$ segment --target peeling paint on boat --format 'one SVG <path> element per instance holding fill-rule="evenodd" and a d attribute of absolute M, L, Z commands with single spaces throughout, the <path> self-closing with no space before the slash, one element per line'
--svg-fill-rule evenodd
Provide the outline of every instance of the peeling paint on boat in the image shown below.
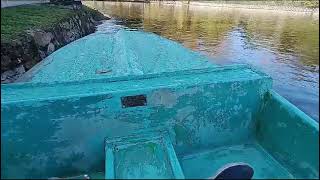
<path fill-rule="evenodd" d="M 1 178 L 32 178 L 63 177 L 95 172 L 104 172 L 105 177 L 134 177 L 209 178 L 221 167 L 228 163 L 240 161 L 250 164 L 255 170 L 254 178 L 318 178 L 319 129 L 317 123 L 272 90 L 272 79 L 267 75 L 249 66 L 243 65 L 217 66 L 206 61 L 204 57 L 151 34 L 145 34 L 150 41 L 144 42 L 152 48 L 146 57 L 140 54 L 144 46 L 138 43 L 145 33 L 121 31 L 112 36 L 105 34 L 94 35 L 77 41 L 84 43 L 75 43 L 54 53 L 50 58 L 59 58 L 49 63 L 41 64 L 25 77 L 29 81 L 1 86 L 1 139 L 2 143 L 1 154 Z M 101 75 L 95 74 L 95 67 L 111 68 L 101 65 L 99 59 L 111 52 L 111 48 L 106 46 L 107 40 L 112 45 L 114 53 L 123 52 L 118 62 L 111 65 L 112 72 Z M 93 55 L 90 62 L 74 54 L 84 46 L 93 47 L 92 42 L 100 43 L 99 49 L 103 55 Z M 146 99 L 146 104 L 123 108 L 121 97 L 144 95 Z M 160 55 L 159 63 L 160 67 L 150 65 L 153 55 Z M 151 47 L 165 48 L 158 53 Z M 78 65 L 82 69 L 84 77 L 79 75 Z M 119 66 L 123 67 L 122 72 L 116 70 Z M 164 62 L 169 56 L 174 58 Z M 61 56 L 66 53 L 64 61 Z M 119 47 L 130 47 L 125 50 Z M 156 46 L 151 46 L 154 40 Z"/>

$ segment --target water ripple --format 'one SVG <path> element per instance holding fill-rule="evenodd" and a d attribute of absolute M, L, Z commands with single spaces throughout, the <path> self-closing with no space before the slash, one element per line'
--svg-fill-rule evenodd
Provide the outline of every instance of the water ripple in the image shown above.
<path fill-rule="evenodd" d="M 213 62 L 219 64 L 245 63 L 250 64 L 262 70 L 270 75 L 274 80 L 274 87 L 278 93 L 282 95 L 312 117 L 318 121 L 319 117 L 319 26 L 318 19 L 312 16 L 303 14 L 299 15 L 286 13 L 277 13 L 265 11 L 225 8 L 203 8 L 195 6 L 155 3 L 145 4 L 141 3 L 117 2 L 103 2 L 94 2 L 95 8 L 113 17 L 113 19 L 104 23 L 98 27 L 98 32 L 104 33 L 108 33 L 116 31 L 120 28 L 132 30 L 142 30 L 154 33 L 181 43 L 185 46 L 211 57 Z"/>

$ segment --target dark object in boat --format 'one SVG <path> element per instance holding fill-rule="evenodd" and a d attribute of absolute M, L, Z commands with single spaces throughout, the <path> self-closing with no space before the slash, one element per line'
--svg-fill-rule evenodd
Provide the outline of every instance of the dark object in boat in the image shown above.
<path fill-rule="evenodd" d="M 96 70 L 96 74 L 103 74 L 112 72 L 112 70 Z"/>
<path fill-rule="evenodd" d="M 146 106 L 147 102 L 146 95 L 142 95 L 144 94 L 140 95 L 130 96 L 121 97 L 121 101 L 123 109 L 124 108 L 131 107 L 142 106 Z"/>
<path fill-rule="evenodd" d="M 247 164 L 241 163 L 232 163 L 234 164 L 229 164 L 220 169 L 215 177 L 211 178 L 214 179 L 251 179 L 254 173 L 254 169 Z"/>

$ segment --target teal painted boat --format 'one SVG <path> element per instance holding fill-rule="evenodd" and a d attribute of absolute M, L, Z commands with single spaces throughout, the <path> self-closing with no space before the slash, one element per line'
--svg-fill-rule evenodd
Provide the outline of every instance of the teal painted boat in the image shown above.
<path fill-rule="evenodd" d="M 96 33 L 78 40 L 55 52 L 24 75 L 17 83 L 1 85 L 1 178 L 41 178 L 60 177 L 104 179 L 125 178 L 211 178 L 226 164 L 240 162 L 250 165 L 254 171 L 253 178 L 319 178 L 319 124 L 272 90 L 272 79 L 266 74 L 248 65 L 237 65 L 219 66 L 214 64 L 206 57 L 185 48 L 179 44 L 150 33 L 122 30 L 110 34 Z"/>

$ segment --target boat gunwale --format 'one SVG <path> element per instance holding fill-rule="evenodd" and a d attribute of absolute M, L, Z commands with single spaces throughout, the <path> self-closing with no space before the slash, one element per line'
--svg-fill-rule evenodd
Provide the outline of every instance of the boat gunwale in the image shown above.
<path fill-rule="evenodd" d="M 54 86 L 63 85 L 71 86 L 76 85 L 96 83 L 110 83 L 122 81 L 140 80 L 147 79 L 151 79 L 161 77 L 169 77 L 183 75 L 190 75 L 195 73 L 199 74 L 225 71 L 226 70 L 230 70 L 249 69 L 258 74 L 261 77 L 253 77 L 244 79 L 232 80 L 233 79 L 226 81 L 216 80 L 215 83 L 222 83 L 237 82 L 257 80 L 266 78 L 272 81 L 272 78 L 266 74 L 254 69 L 250 66 L 244 65 L 229 65 L 231 66 L 216 67 L 197 69 L 187 70 L 172 72 L 168 72 L 157 74 L 141 75 L 122 77 L 115 78 L 97 79 L 88 80 L 76 81 L 70 83 L 64 82 L 53 84 L 55 83 L 33 83 L 31 82 L 15 84 L 10 84 L 5 86 L 1 88 L 1 93 L 3 96 L 1 99 L 1 103 L 4 105 L 9 105 L 15 103 L 29 102 L 38 101 L 47 101 L 61 99 L 79 97 L 77 98 L 104 95 L 116 92 L 121 92 L 126 91 L 133 92 L 138 89 L 132 90 L 121 90 L 117 89 L 117 91 L 111 90 L 105 90 L 98 92 L 90 92 L 78 93 L 74 95 L 70 95 L 48 96 L 44 98 L 43 97 L 30 99 L 26 98 L 18 98 L 18 100 L 11 100 L 8 98 L 2 98 L 5 96 L 12 96 L 12 94 L 7 95 L 2 92 L 5 91 L 9 91 L 21 88 L 21 89 L 26 88 L 38 88 L 36 87 L 43 88 L 53 88 Z M 180 85 L 178 84 L 176 85 L 169 85 L 165 88 L 174 88 Z M 199 85 L 190 85 L 187 84 L 183 86 L 190 88 L 198 86 Z M 143 88 L 146 89 L 155 89 L 155 87 Z M 210 84 L 212 83 L 204 82 L 202 84 Z"/>
<path fill-rule="evenodd" d="M 247 64 L 234 64 L 230 65 L 212 67 L 193 69 L 189 69 L 176 71 L 172 71 L 156 73 L 147 74 L 139 75 L 130 75 L 115 77 L 96 78 L 81 80 L 70 81 L 66 81 L 60 82 L 62 81 L 44 82 L 34 82 L 30 81 L 26 82 L 20 82 L 8 84 L 3 84 L 0 89 L 15 88 L 20 88 L 21 86 L 26 87 L 44 87 L 44 86 L 48 87 L 67 84 L 68 85 L 77 85 L 87 83 L 105 83 L 123 81 L 139 80 L 146 79 L 151 79 L 161 77 L 165 77 L 183 75 L 189 75 L 195 73 L 199 74 L 211 72 L 218 72 L 228 70 L 249 69 L 261 76 L 264 77 L 269 77 L 270 79 L 270 76 L 263 72 L 255 68 L 251 65 Z"/>
<path fill-rule="evenodd" d="M 289 101 L 282 96 L 273 90 L 271 89 L 268 91 L 270 96 L 271 96 L 270 99 L 271 101 L 273 99 L 281 104 L 286 111 L 291 112 L 297 116 L 303 121 L 300 121 L 309 125 L 313 128 L 318 132 L 319 132 L 319 122 L 318 122 L 314 120 L 304 112 L 294 105 Z"/>

